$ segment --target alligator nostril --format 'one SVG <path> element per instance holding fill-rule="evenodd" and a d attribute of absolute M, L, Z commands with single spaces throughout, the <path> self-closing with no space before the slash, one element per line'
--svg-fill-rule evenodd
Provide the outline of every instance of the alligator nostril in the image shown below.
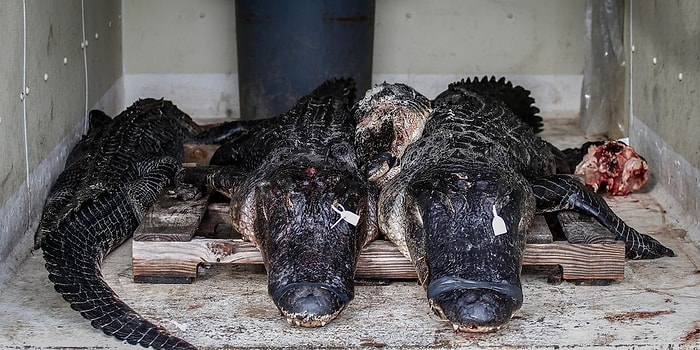
<path fill-rule="evenodd" d="M 292 324 L 304 327 L 316 327 L 325 325 L 338 315 L 345 307 L 349 301 L 349 297 L 345 295 L 341 295 L 331 290 L 325 284 L 303 283 L 298 284 L 294 284 L 284 287 L 273 296 L 274 301 L 281 312 L 288 320 Z"/>

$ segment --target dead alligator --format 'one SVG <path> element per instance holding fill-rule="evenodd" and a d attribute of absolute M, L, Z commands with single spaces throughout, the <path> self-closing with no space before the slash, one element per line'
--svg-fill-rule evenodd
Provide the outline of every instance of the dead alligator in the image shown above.
<path fill-rule="evenodd" d="M 90 130 L 68 156 L 65 168 L 50 191 L 36 235 L 35 246 L 42 248 L 50 281 L 67 302 L 94 326 L 107 334 L 130 343 L 158 349 L 195 349 L 192 345 L 168 333 L 165 329 L 146 320 L 119 299 L 102 277 L 100 266 L 103 257 L 130 237 L 144 215 L 165 185 L 170 182 L 180 167 L 184 141 L 207 143 L 225 140 L 244 131 L 228 124 L 205 132 L 169 101 L 146 99 L 137 102 L 113 119 L 98 111 L 90 112 Z"/>
<path fill-rule="evenodd" d="M 414 264 L 434 312 L 451 323 L 456 330 L 471 332 L 493 331 L 505 324 L 522 305 L 523 299 L 520 276 L 526 229 L 535 213 L 572 209 L 593 217 L 626 243 L 628 258 L 654 258 L 673 255 L 672 251 L 650 237 L 631 228 L 612 212 L 603 199 L 569 176 L 555 174 L 555 149 L 534 134 L 542 125 L 528 91 L 501 80 L 483 78 L 454 83 L 433 101 L 433 108 L 424 127 L 397 123 L 393 125 L 414 130 L 423 129 L 421 137 L 407 148 L 403 154 L 395 154 L 396 149 L 375 149 L 367 159 L 360 159 L 364 169 L 379 169 L 388 158 L 400 159 L 400 172 L 384 184 L 378 203 L 378 221 L 381 229 Z M 371 137 L 383 128 L 366 128 L 377 123 L 363 118 L 382 118 L 371 111 L 377 106 L 373 98 L 382 94 L 376 91 L 358 104 L 366 107 L 356 108 L 357 134 L 364 134 L 364 144 L 355 145 L 360 149 L 369 148 L 368 144 L 388 146 L 386 135 L 402 135 L 402 131 L 380 132 L 374 143 Z M 409 109 L 408 113 L 425 113 L 431 107 L 420 94 L 408 91 L 409 87 L 384 84 L 376 88 L 390 95 L 400 93 L 378 105 L 383 112 L 391 109 L 386 102 L 421 107 Z M 404 120 L 427 120 L 421 116 L 400 116 Z M 388 151 L 393 157 L 379 156 Z M 412 96 L 413 102 L 401 101 Z"/>
<path fill-rule="evenodd" d="M 421 135 L 426 121 L 431 111 L 430 100 L 405 84 L 389 84 L 385 83 L 367 91 L 364 98 L 356 103 L 353 109 L 357 122 L 355 138 L 355 148 L 362 172 L 367 176 L 368 180 L 381 186 L 400 172 L 401 158 L 407 147 L 418 139 Z"/>
<path fill-rule="evenodd" d="M 258 121 L 250 136 L 222 146 L 213 156 L 209 167 L 186 169 L 177 177 L 185 183 L 206 184 L 229 197 L 231 201 L 231 218 L 234 228 L 260 249 L 268 277 L 268 291 L 279 310 L 291 325 L 310 327 L 323 326 L 335 318 L 354 297 L 353 277 L 358 256 L 363 246 L 376 235 L 367 201 L 367 183 L 358 171 L 353 146 L 354 124 L 349 108 L 354 98 L 354 82 L 350 79 L 335 79 L 326 82 L 304 97 L 287 113 L 279 117 Z"/>

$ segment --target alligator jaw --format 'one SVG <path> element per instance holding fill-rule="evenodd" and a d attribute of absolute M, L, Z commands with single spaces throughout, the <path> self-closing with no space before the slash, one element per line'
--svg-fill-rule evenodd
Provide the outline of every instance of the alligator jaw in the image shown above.
<path fill-rule="evenodd" d="M 293 326 L 309 328 L 322 327 L 329 323 L 339 315 L 342 310 L 338 310 L 338 311 L 332 314 L 326 315 L 321 316 L 311 315 L 307 313 L 291 313 L 283 314 L 286 318 L 289 325 Z"/>
<path fill-rule="evenodd" d="M 323 283 L 303 283 L 291 283 L 277 290 L 273 295 L 273 300 L 289 324 L 293 326 L 314 328 L 312 327 L 323 327 L 337 317 L 340 313 L 348 304 L 351 298 L 339 290 Z"/>
<path fill-rule="evenodd" d="M 521 289 L 519 285 L 502 282 L 483 282 L 466 280 L 456 277 L 443 277 L 430 283 L 428 290 L 429 303 L 433 311 L 444 320 L 449 320 L 456 332 L 483 333 L 496 331 L 509 321 L 522 304 L 523 298 Z"/>
<path fill-rule="evenodd" d="M 488 326 L 466 325 L 461 325 L 456 323 L 452 323 L 453 328 L 455 332 L 472 333 L 492 333 L 500 330 L 501 326 Z"/>

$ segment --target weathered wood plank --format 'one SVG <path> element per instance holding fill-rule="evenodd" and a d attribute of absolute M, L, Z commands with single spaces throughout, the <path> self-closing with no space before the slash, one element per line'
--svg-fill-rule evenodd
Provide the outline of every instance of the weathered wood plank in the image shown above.
<path fill-rule="evenodd" d="M 363 278 L 368 279 L 372 278 L 383 279 L 416 279 L 417 277 L 413 264 L 401 254 L 394 244 L 388 241 L 382 240 L 377 240 L 368 245 L 362 252 L 358 260 L 358 264 L 355 274 L 356 278 Z"/>
<path fill-rule="evenodd" d="M 134 231 L 133 240 L 138 241 L 188 241 L 192 238 L 207 210 L 209 198 L 208 193 L 197 200 L 187 201 L 183 201 L 168 195 L 166 188 L 146 214 L 138 228 Z"/>
<path fill-rule="evenodd" d="M 624 278 L 625 253 L 625 245 L 621 242 L 610 244 L 574 244 L 559 241 L 549 244 L 527 244 L 523 260 L 523 265 L 560 265 L 563 271 L 562 278 L 569 280 L 587 279 L 614 280 Z"/>
<path fill-rule="evenodd" d="M 593 218 L 587 215 L 573 211 L 564 211 L 557 213 L 557 218 L 562 230 L 566 237 L 568 242 L 573 243 L 583 243 L 587 244 L 598 243 L 613 243 L 615 240 L 615 235 L 605 228 Z"/>
<path fill-rule="evenodd" d="M 526 242 L 529 243 L 539 244 L 552 243 L 553 241 L 553 236 L 543 215 L 535 215 L 530 226 L 527 231 Z"/>
<path fill-rule="evenodd" d="M 211 238 L 241 238 L 239 234 L 230 228 L 230 222 L 231 222 L 229 210 L 230 208 L 228 204 L 222 203 L 210 203 L 208 206 L 207 211 L 195 234 L 197 236 Z M 226 232 L 222 235 L 217 228 L 222 226 L 226 226 Z"/>

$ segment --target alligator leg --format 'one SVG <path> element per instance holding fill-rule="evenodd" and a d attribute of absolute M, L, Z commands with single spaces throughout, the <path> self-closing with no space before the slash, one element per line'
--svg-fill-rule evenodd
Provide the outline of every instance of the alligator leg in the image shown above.
<path fill-rule="evenodd" d="M 538 212 L 551 212 L 563 210 L 574 210 L 591 216 L 614 234 L 618 240 L 624 241 L 626 245 L 626 256 L 631 259 L 651 259 L 666 256 L 675 256 L 674 252 L 650 236 L 640 233 L 633 228 L 629 226 L 612 211 L 603 198 L 589 190 L 575 178 L 567 175 L 555 175 L 537 179 L 532 183 Z"/>
<path fill-rule="evenodd" d="M 153 204 L 164 187 L 171 182 L 177 171 L 180 166 L 180 162 L 175 157 L 153 155 L 136 163 L 136 167 L 139 176 L 138 180 L 132 182 L 127 185 L 126 189 L 134 207 L 140 215 L 139 221 L 145 213 Z"/>
<path fill-rule="evenodd" d="M 82 181 L 84 180 L 86 173 L 82 167 L 77 166 L 68 168 L 61 173 L 57 179 L 46 201 L 46 203 L 39 226 L 35 234 L 35 242 L 34 249 L 39 249 L 45 236 L 51 233 L 55 226 L 60 214 L 68 205 L 74 197 Z"/>
<path fill-rule="evenodd" d="M 225 195 L 230 198 L 232 191 L 238 187 L 248 172 L 236 167 L 229 166 L 209 165 L 182 169 L 175 177 L 175 186 L 178 197 L 187 200 L 198 197 L 201 193 L 202 189 L 208 187 Z"/>

